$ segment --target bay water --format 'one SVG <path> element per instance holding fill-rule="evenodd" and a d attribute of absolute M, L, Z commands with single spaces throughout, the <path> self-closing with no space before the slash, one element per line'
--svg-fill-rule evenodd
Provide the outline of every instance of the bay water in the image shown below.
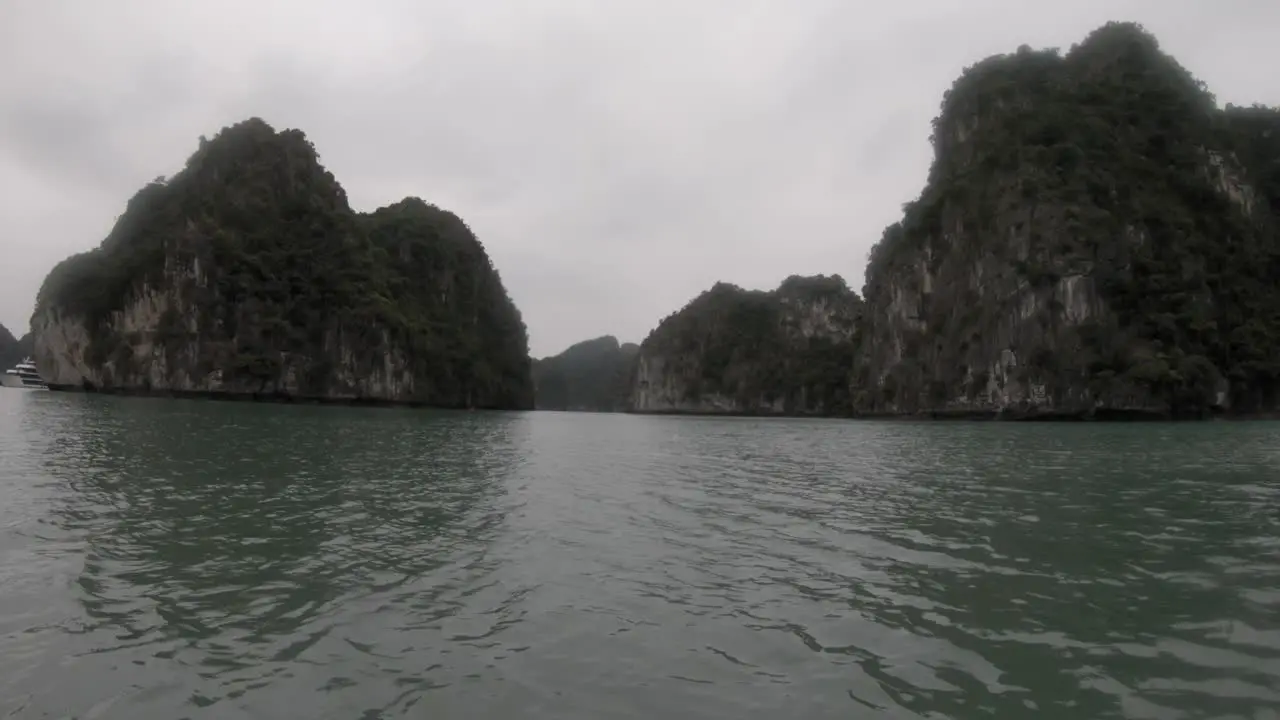
<path fill-rule="evenodd" d="M 0 391 L 0 717 L 33 718 L 770 718 L 1280 718 L 1280 423 L 1106 424 L 931 423 L 359 409 Z"/>

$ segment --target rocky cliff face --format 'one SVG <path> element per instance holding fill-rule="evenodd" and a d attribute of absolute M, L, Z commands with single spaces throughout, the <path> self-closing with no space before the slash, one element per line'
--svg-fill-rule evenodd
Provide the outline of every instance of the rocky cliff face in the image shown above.
<path fill-rule="evenodd" d="M 102 246 L 57 265 L 43 284 L 32 323 L 37 366 L 52 385 L 125 392 L 206 393 L 331 400 L 407 402 L 438 406 L 524 408 L 533 405 L 525 327 L 480 244 L 458 217 L 412 198 L 363 216 L 351 212 L 341 187 L 319 164 L 313 147 L 298 130 L 279 132 L 256 118 L 226 129 L 201 145 L 178 176 L 151 183 L 133 198 Z"/>
<path fill-rule="evenodd" d="M 791 277 L 773 292 L 749 291 L 721 282 L 663 321 L 641 345 L 634 369 L 629 410 L 644 413 L 702 413 L 802 415 L 844 415 L 850 411 L 849 370 L 853 361 L 861 301 L 839 276 Z"/>
<path fill-rule="evenodd" d="M 575 344 L 558 355 L 535 361 L 533 370 L 537 409 L 611 412 L 625 409 L 629 393 L 630 372 L 640 346 L 632 343 L 620 344 L 616 337 L 604 336 Z"/>
<path fill-rule="evenodd" d="M 1109 23 L 1065 55 L 1023 47 L 1014 55 L 991 58 L 969 69 L 947 94 L 934 130 L 935 159 L 925 189 L 872 251 L 867 269 L 865 326 L 855 376 L 854 411 L 860 413 L 975 412 L 1014 415 L 1141 413 L 1187 416 L 1275 409 L 1280 375 L 1280 247 L 1275 200 L 1280 114 L 1264 109 L 1220 111 L 1211 95 L 1137 26 Z"/>

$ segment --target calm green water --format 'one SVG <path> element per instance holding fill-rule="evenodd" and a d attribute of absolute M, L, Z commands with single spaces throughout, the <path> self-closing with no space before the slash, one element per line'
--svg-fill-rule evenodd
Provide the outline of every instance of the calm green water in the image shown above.
<path fill-rule="evenodd" d="M 655 418 L 547 413 L 503 414 L 314 408 L 0 391 L 0 717 L 157 718 L 1115 718 L 1278 718 L 1280 705 L 1280 424 L 1116 425 L 929 424 Z"/>

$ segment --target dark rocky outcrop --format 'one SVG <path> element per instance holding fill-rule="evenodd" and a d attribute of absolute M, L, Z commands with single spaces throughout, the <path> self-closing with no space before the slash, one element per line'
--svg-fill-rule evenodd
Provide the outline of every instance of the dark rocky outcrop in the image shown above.
<path fill-rule="evenodd" d="M 32 320 L 37 366 L 52 385 L 103 390 L 268 398 L 410 403 L 444 407 L 527 408 L 534 402 L 525 326 L 482 246 L 459 217 L 412 197 L 367 215 L 353 213 L 337 180 L 319 164 L 315 149 L 299 130 L 275 131 L 260 119 L 250 119 L 205 140 L 177 176 L 153 182 L 136 194 L 100 247 L 61 262 L 44 281 Z"/>
<path fill-rule="evenodd" d="M 849 372 L 854 360 L 861 301 L 840 276 L 790 277 L 772 292 L 750 291 L 721 282 L 660 323 L 641 344 L 635 368 L 629 410 L 645 413 L 700 413 L 794 415 L 847 415 L 850 411 Z"/>
<path fill-rule="evenodd" d="M 610 412 L 624 410 L 628 399 L 630 375 L 639 346 L 633 343 L 620 344 L 616 337 L 604 336 L 575 344 L 558 355 L 535 361 L 533 368 L 537 409 Z"/>
<path fill-rule="evenodd" d="M 945 96 L 934 130 L 935 156 L 926 187 L 871 252 L 866 275 L 866 321 L 854 377 L 854 413 L 997 413 L 1019 416 L 1140 414 L 1183 417 L 1272 411 L 1277 407 L 1280 372 L 1280 112 L 1269 108 L 1219 108 L 1213 96 L 1137 25 L 1110 23 L 1064 54 L 1022 47 L 1013 55 L 992 57 L 968 69 Z"/>

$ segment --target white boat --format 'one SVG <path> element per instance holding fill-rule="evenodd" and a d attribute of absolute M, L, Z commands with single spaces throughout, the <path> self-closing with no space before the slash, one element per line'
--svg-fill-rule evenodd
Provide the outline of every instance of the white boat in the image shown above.
<path fill-rule="evenodd" d="M 19 389 L 47 389 L 47 384 L 40 376 L 32 359 L 27 358 L 10 369 L 6 370 L 0 377 L 0 386 Z"/>

